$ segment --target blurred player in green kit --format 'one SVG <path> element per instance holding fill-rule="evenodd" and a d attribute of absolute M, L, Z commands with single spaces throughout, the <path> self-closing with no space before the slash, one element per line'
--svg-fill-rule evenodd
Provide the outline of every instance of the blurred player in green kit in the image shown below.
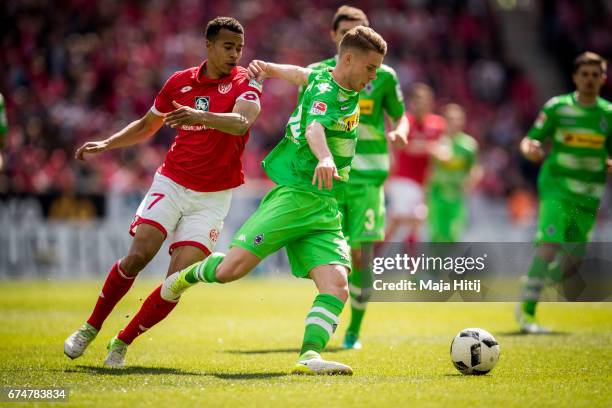
<path fill-rule="evenodd" d="M 529 160 L 535 162 L 544 161 L 538 177 L 538 188 L 540 201 L 538 226 L 535 240 L 537 249 L 523 288 L 522 299 L 516 310 L 517 320 L 521 330 L 526 333 L 547 333 L 547 329 L 538 324 L 535 318 L 536 306 L 541 292 L 546 282 L 558 283 L 577 269 L 590 236 L 605 188 L 606 176 L 610 171 L 612 150 L 612 103 L 598 96 L 606 78 L 607 62 L 600 56 L 591 52 L 585 52 L 577 57 L 574 62 L 573 80 L 577 91 L 550 99 L 543 107 L 535 123 L 521 143 L 521 152 Z M 552 143 L 548 156 L 544 151 L 542 143 L 548 140 Z"/>
<path fill-rule="evenodd" d="M 383 186 L 389 171 L 388 143 L 400 149 L 405 146 L 409 123 L 404 114 L 405 107 L 401 90 L 396 74 L 393 69 L 383 64 L 376 72 L 376 78 L 368 83 L 359 95 L 360 119 L 358 127 L 358 141 L 348 183 L 336 193 L 343 218 L 343 231 L 351 248 L 352 270 L 349 276 L 349 289 L 351 301 L 351 320 L 344 338 L 343 347 L 349 349 L 361 349 L 359 335 L 371 288 L 370 272 L 367 260 L 372 258 L 373 242 L 384 240 L 385 216 L 385 204 Z M 342 5 L 336 12 L 332 21 L 331 38 L 338 48 L 345 33 L 356 26 L 369 26 L 368 18 L 361 9 Z M 338 56 L 333 57 L 307 66 L 316 70 L 335 67 Z M 388 134 L 385 130 L 385 113 L 393 123 L 393 128 Z"/>
<path fill-rule="evenodd" d="M 444 107 L 443 114 L 446 124 L 446 133 L 433 148 L 431 153 L 433 158 L 430 177 L 429 175 L 427 196 L 429 233 L 431 242 L 455 242 L 459 241 L 466 224 L 467 214 L 465 202 L 465 192 L 470 190 L 478 181 L 481 174 L 480 167 L 476 164 L 478 147 L 476 140 L 462 131 L 466 121 L 466 116 L 462 107 L 456 104 L 449 104 Z"/>

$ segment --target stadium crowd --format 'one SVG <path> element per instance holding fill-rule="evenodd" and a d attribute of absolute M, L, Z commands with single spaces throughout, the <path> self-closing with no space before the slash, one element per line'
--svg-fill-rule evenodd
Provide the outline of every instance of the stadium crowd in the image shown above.
<path fill-rule="evenodd" d="M 241 21 L 246 31 L 242 65 L 254 58 L 303 65 L 326 58 L 335 52 L 327 32 L 337 2 L 318 0 L 304 2 L 206 0 L 101 1 L 73 0 L 60 1 L 31 0 L 1 2 L 0 25 L 3 57 L 0 63 L 0 91 L 6 98 L 9 132 L 0 159 L 0 193 L 98 193 L 108 191 L 129 194 L 145 192 L 155 169 L 161 162 L 175 132 L 164 127 L 150 143 L 109 152 L 84 163 L 73 160 L 74 149 L 84 141 L 105 137 L 146 112 L 164 82 L 174 71 L 199 64 L 204 56 L 203 26 L 207 20 L 217 15 L 232 15 Z M 525 72 L 506 59 L 496 15 L 487 0 L 422 1 L 369 0 L 358 2 L 371 18 L 372 26 L 383 35 L 390 45 L 386 63 L 397 70 L 405 95 L 416 81 L 428 82 L 436 92 L 438 106 L 452 101 L 463 105 L 468 113 L 468 132 L 479 139 L 484 176 L 479 188 L 487 195 L 502 198 L 529 187 L 523 163 L 518 154 L 517 143 L 536 115 L 539 104 L 534 87 Z M 245 156 L 246 176 L 252 180 L 264 177 L 258 162 L 283 134 L 285 123 L 295 100 L 296 90 L 280 81 L 269 81 L 265 84 L 262 113 L 255 126 Z M 588 44 L 610 43 L 610 30 L 599 30 Z M 567 30 L 574 20 L 567 18 L 559 20 Z M 560 12 L 554 7 L 547 7 L 549 13 Z"/>

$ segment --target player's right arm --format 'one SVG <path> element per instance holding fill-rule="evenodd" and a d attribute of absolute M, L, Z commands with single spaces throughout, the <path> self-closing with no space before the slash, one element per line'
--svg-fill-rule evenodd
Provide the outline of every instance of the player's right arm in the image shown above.
<path fill-rule="evenodd" d="M 77 149 L 75 154 L 75 158 L 81 160 L 85 159 L 84 154 L 97 154 L 109 150 L 133 145 L 148 139 L 160 129 L 163 124 L 163 117 L 156 114 L 149 110 L 143 117 L 138 120 L 134 121 L 115 134 L 104 140 L 87 142 Z"/>
<path fill-rule="evenodd" d="M 274 77 L 279 78 L 296 85 L 301 86 L 308 84 L 308 79 L 312 71 L 311 69 L 293 65 L 285 64 L 277 64 L 254 59 L 249 65 L 248 70 L 251 77 L 255 78 L 259 81 L 261 81 L 268 77 Z"/>
<path fill-rule="evenodd" d="M 318 185 L 319 191 L 324 187 L 327 189 L 331 189 L 333 185 L 333 180 L 342 180 L 339 175 L 331 152 L 327 144 L 325 132 L 323 125 L 315 121 L 308 126 L 305 133 L 307 142 L 312 152 L 319 161 L 315 169 L 312 181 L 312 185 Z"/>
<path fill-rule="evenodd" d="M 541 143 L 544 141 L 554 133 L 555 123 L 555 117 L 554 110 L 557 102 L 557 98 L 552 98 L 543 107 L 533 125 L 525 137 L 521 140 L 520 147 L 521 152 L 525 158 L 533 162 L 540 162 L 544 159 L 545 153 Z"/>

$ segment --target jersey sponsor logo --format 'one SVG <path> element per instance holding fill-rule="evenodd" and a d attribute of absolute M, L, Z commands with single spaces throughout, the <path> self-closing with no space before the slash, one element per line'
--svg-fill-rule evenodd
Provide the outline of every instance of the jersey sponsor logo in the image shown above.
<path fill-rule="evenodd" d="M 212 243 L 216 243 L 219 237 L 220 233 L 218 229 L 214 228 L 209 231 L 209 238 Z"/>
<path fill-rule="evenodd" d="M 341 124 L 342 130 L 344 130 L 348 132 L 352 131 L 358 124 L 359 122 L 359 112 L 356 112 L 352 115 L 348 116 L 341 119 Z"/>
<path fill-rule="evenodd" d="M 232 83 L 231 82 L 229 83 L 219 84 L 218 87 L 218 92 L 221 94 L 226 94 L 230 91 L 232 87 Z"/>
<path fill-rule="evenodd" d="M 181 94 L 182 93 L 185 93 L 193 89 L 191 86 L 185 86 L 180 89 Z"/>
<path fill-rule="evenodd" d="M 323 82 L 316 85 L 318 91 L 317 95 L 325 93 L 331 91 L 332 88 L 330 84 L 326 82 Z"/>
<path fill-rule="evenodd" d="M 311 114 L 318 115 L 323 115 L 327 112 L 327 107 L 326 103 L 319 101 L 314 101 L 310 111 Z"/>
<path fill-rule="evenodd" d="M 255 103 L 259 106 L 260 102 L 259 97 L 257 93 L 253 91 L 247 91 L 239 96 L 236 100 L 244 100 Z"/>
<path fill-rule="evenodd" d="M 196 96 L 195 99 L 195 109 L 201 110 L 204 111 L 209 111 L 210 97 L 208 96 Z"/>
<path fill-rule="evenodd" d="M 534 124 L 535 127 L 539 129 L 542 128 L 547 119 L 547 115 L 543 112 L 540 112 Z"/>
<path fill-rule="evenodd" d="M 373 113 L 374 107 L 374 100 L 370 99 L 364 99 L 360 98 L 359 102 L 359 106 L 361 113 L 366 115 L 370 115 Z"/>
<path fill-rule="evenodd" d="M 605 142 L 605 136 L 598 134 L 572 133 L 565 133 L 563 136 L 563 144 L 571 147 L 582 148 L 599 149 L 603 147 Z"/>
<path fill-rule="evenodd" d="M 248 84 L 249 86 L 254 88 L 261 92 L 262 92 L 262 84 L 254 78 L 250 80 Z"/>

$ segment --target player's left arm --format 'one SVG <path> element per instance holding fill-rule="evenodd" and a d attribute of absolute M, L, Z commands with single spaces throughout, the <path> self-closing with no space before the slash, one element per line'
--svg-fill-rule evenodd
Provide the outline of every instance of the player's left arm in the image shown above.
<path fill-rule="evenodd" d="M 391 118 L 392 128 L 386 135 L 389 143 L 396 148 L 404 148 L 407 144 L 407 139 L 409 131 L 409 121 L 405 114 L 405 107 L 403 95 L 397 75 L 393 69 L 387 67 L 385 75 L 387 76 L 385 91 L 383 95 L 383 108 L 387 115 Z"/>
<path fill-rule="evenodd" d="M 164 119 L 164 123 L 173 128 L 185 125 L 204 125 L 232 135 L 241 136 L 245 134 L 255 121 L 260 112 L 259 95 L 255 92 L 251 91 L 247 91 L 240 96 L 236 101 L 231 113 L 218 113 L 198 110 L 187 106 L 181 105 L 174 101 L 173 104 L 177 109 L 167 114 Z"/>
<path fill-rule="evenodd" d="M 408 143 L 407 139 L 410 128 L 409 119 L 403 114 L 397 119 L 392 121 L 393 129 L 387 133 L 387 139 L 390 144 L 394 147 L 400 149 L 404 148 Z"/>
<path fill-rule="evenodd" d="M 279 64 L 258 60 L 254 60 L 249 65 L 248 69 L 250 77 L 262 81 L 268 77 L 274 77 L 279 78 L 296 85 L 301 86 L 306 85 L 313 70 L 309 68 L 286 64 Z"/>

